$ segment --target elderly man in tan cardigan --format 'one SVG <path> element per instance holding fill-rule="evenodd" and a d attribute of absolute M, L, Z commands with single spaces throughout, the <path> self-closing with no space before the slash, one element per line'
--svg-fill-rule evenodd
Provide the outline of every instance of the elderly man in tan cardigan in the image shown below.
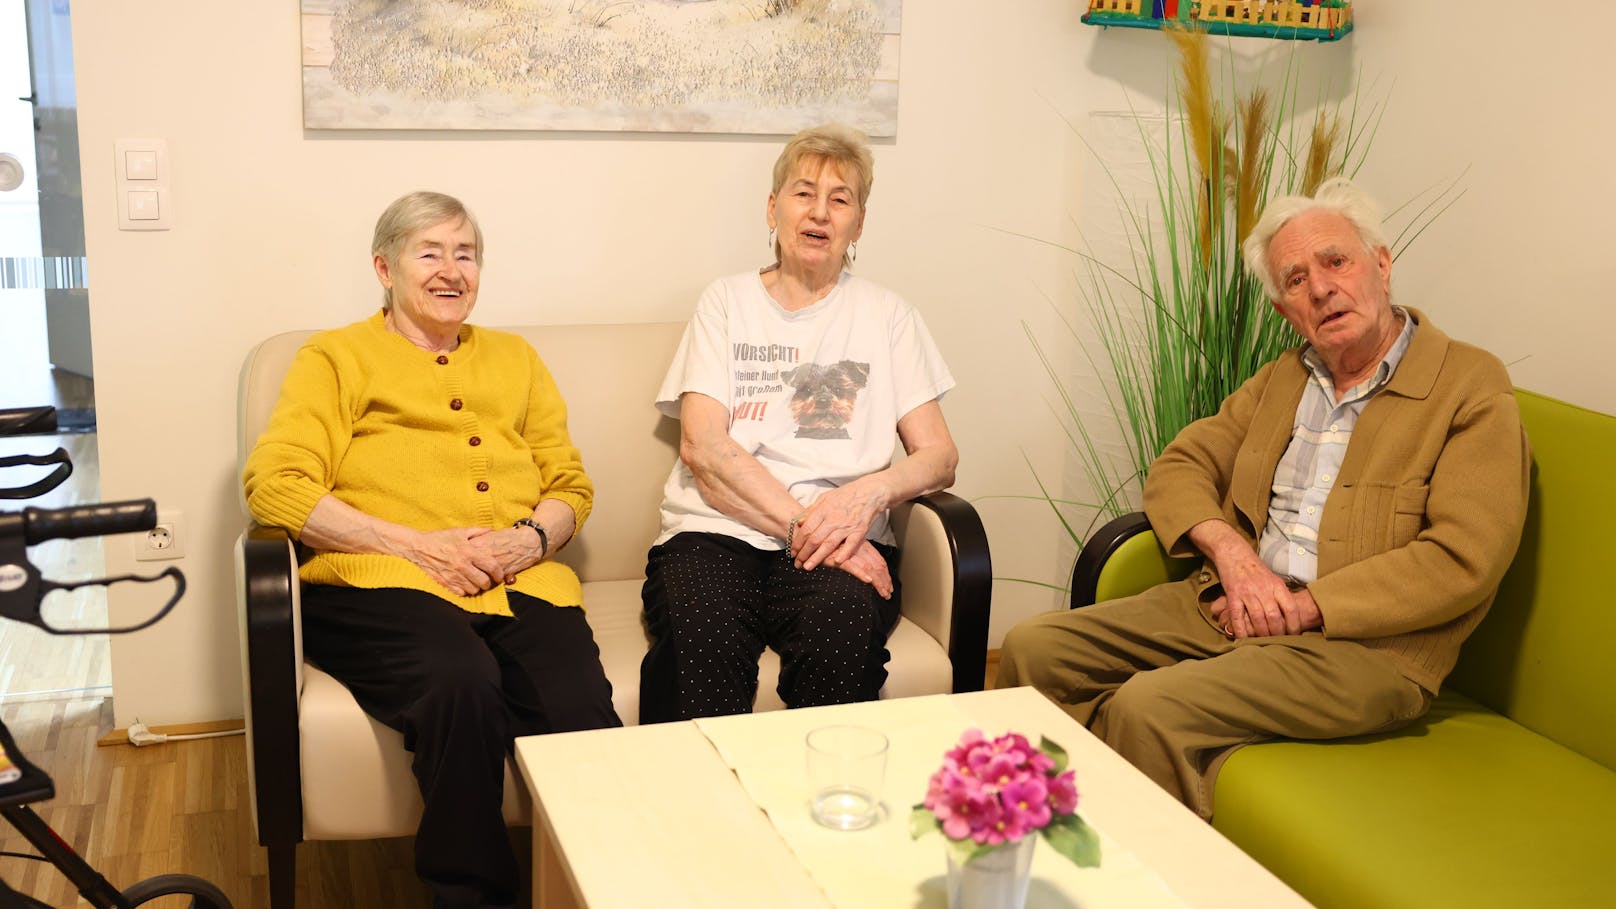
<path fill-rule="evenodd" d="M 1334 179 L 1311 196 L 1274 199 L 1244 246 L 1246 260 L 1278 311 L 1306 341 L 1263 368 L 1224 402 L 1217 414 L 1186 427 L 1152 466 L 1144 492 L 1145 513 L 1168 552 L 1205 560 L 1192 576 L 1127 598 L 1028 619 L 1005 636 L 998 686 L 1034 685 L 1202 817 L 1211 818 L 1214 775 L 1233 747 L 1273 737 L 1327 739 L 1392 729 L 1422 716 L 1456 659 L 1460 645 L 1483 617 L 1518 544 L 1526 510 L 1529 452 L 1506 369 L 1492 354 L 1449 338 L 1419 311 L 1390 303 L 1391 258 L 1374 204 L 1351 182 Z"/>

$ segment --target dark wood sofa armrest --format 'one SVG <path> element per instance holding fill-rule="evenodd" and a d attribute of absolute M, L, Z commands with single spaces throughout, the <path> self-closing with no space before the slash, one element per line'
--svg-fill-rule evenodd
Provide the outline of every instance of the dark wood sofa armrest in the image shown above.
<path fill-rule="evenodd" d="M 1151 527 L 1143 512 L 1130 512 L 1107 522 L 1085 542 L 1075 562 L 1070 585 L 1070 607 L 1075 608 L 1094 604 L 1101 571 L 1123 543 L 1142 532 L 1150 531 Z"/>
<path fill-rule="evenodd" d="M 241 537 L 241 601 L 244 644 L 248 744 L 260 844 L 273 847 L 293 844 L 302 840 L 302 796 L 298 712 L 301 655 L 295 614 L 298 579 L 296 549 L 285 530 L 253 525 Z"/>
<path fill-rule="evenodd" d="M 1146 516 L 1141 512 L 1130 512 L 1110 521 L 1089 537 L 1076 559 L 1070 585 L 1070 607 L 1075 608 L 1094 604 L 1099 596 L 1102 582 L 1109 581 L 1107 595 L 1116 596 L 1138 593 L 1155 584 L 1182 579 L 1199 564 L 1199 559 L 1171 557 L 1162 549 Z M 1108 568 L 1114 574 L 1107 579 Z"/>
<path fill-rule="evenodd" d="M 966 500 L 945 491 L 919 497 L 894 510 L 894 527 L 901 553 L 907 545 L 945 549 L 951 571 L 944 567 L 941 577 L 928 577 L 907 556 L 900 554 L 900 573 L 904 586 L 905 615 L 944 644 L 952 665 L 952 691 L 980 691 L 984 683 L 991 600 L 992 566 L 986 533 L 975 509 Z M 922 539 L 922 534 L 931 534 L 930 541 Z"/>

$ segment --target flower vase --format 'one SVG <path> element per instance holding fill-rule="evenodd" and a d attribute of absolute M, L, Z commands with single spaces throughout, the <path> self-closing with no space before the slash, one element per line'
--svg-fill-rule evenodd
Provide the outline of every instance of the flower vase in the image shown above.
<path fill-rule="evenodd" d="M 948 849 L 947 889 L 949 909 L 1023 909 L 1030 882 L 1030 867 L 1038 835 L 1030 831 L 1017 842 L 1004 844 L 968 861 L 961 862 L 952 848 Z"/>

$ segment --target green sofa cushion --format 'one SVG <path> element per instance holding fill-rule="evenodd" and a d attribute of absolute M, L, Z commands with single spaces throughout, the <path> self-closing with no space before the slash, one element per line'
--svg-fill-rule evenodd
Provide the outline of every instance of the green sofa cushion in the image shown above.
<path fill-rule="evenodd" d="M 1158 584 L 1182 579 L 1197 567 L 1199 560 L 1184 558 L 1178 559 L 1167 557 L 1153 531 L 1146 530 L 1122 542 L 1105 562 L 1096 581 L 1095 603 L 1133 595 Z"/>
<path fill-rule="evenodd" d="M 1281 741 L 1239 749 L 1228 760 L 1217 779 L 1214 826 L 1321 909 L 1337 907 L 1511 907 L 1616 906 L 1616 773 L 1456 693 L 1445 693 L 1424 719 L 1400 732 L 1320 743 Z"/>

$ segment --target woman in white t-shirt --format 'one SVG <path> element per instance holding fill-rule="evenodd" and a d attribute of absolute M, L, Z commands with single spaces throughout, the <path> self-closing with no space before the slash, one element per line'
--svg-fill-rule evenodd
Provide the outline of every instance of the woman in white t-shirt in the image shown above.
<path fill-rule="evenodd" d="M 758 659 L 766 645 L 781 655 L 780 696 L 791 707 L 874 700 L 886 677 L 886 638 L 898 616 L 897 556 L 887 518 L 890 505 L 952 485 L 958 455 L 938 401 L 955 383 L 917 312 L 893 292 L 850 274 L 873 177 L 873 160 L 862 135 L 844 126 L 825 126 L 804 131 L 791 139 L 776 162 L 766 212 L 775 264 L 717 280 L 704 291 L 658 395 L 657 407 L 681 421 L 681 450 L 665 487 L 660 534 L 650 551 L 642 600 L 653 644 L 641 668 L 641 722 L 749 712 L 756 696 Z M 894 433 L 908 454 L 894 465 Z"/>

